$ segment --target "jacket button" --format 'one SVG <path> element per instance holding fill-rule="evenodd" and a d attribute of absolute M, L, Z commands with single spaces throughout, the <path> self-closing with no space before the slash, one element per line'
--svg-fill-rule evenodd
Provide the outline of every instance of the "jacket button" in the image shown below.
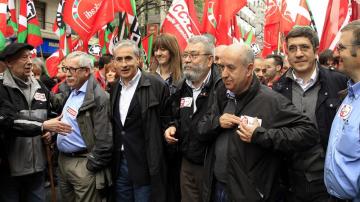
<path fill-rule="evenodd" d="M 192 119 L 192 115 L 189 115 L 189 118 Z"/>
<path fill-rule="evenodd" d="M 123 132 L 122 130 L 121 135 L 125 135 L 126 134 L 124 130 Z"/>
<path fill-rule="evenodd" d="M 325 92 L 324 95 L 327 96 L 328 94 L 328 92 Z"/>
<path fill-rule="evenodd" d="M 303 113 L 306 113 L 306 110 L 303 110 Z"/>
<path fill-rule="evenodd" d="M 330 107 L 333 107 L 333 104 L 330 104 Z"/>

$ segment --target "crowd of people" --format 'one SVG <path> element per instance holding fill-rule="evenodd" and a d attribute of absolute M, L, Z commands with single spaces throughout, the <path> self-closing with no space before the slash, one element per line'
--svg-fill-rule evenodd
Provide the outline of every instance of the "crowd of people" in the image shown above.
<path fill-rule="evenodd" d="M 0 54 L 0 201 L 8 202 L 27 201 L 45 201 L 45 180 L 47 173 L 45 147 L 52 145 L 57 152 L 56 180 L 61 193 L 58 199 L 68 202 L 74 201 L 163 202 L 233 202 L 360 202 L 360 110 L 360 42 L 360 19 L 350 23 L 341 30 L 341 37 L 334 51 L 318 54 L 319 40 L 317 34 L 309 27 L 294 27 L 286 37 L 287 56 L 272 54 L 265 57 L 255 56 L 251 48 L 244 44 L 223 45 L 216 47 L 209 36 L 194 36 L 188 39 L 186 48 L 181 51 L 175 37 L 166 33 L 158 35 L 153 44 L 152 62 L 147 68 L 143 63 L 142 52 L 134 41 L 122 40 L 114 48 L 112 54 L 103 54 L 95 64 L 87 53 L 76 51 L 69 54 L 59 63 L 57 78 L 47 78 L 44 73 L 45 65 L 39 58 L 32 59 L 30 52 L 34 47 L 24 43 L 11 43 Z"/>

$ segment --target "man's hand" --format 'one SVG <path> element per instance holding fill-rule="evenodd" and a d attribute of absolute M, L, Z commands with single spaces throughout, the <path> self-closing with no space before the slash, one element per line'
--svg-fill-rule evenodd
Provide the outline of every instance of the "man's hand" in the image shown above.
<path fill-rule="evenodd" d="M 48 145 L 52 143 L 52 133 L 50 132 L 46 132 L 43 136 L 42 134 L 42 138 L 44 139 L 45 144 L 49 144 Z"/>
<path fill-rule="evenodd" d="M 176 128 L 173 126 L 169 126 L 171 127 L 167 128 L 164 134 L 166 142 L 170 144 L 175 144 L 177 142 L 179 142 L 177 141 L 179 140 L 174 137 L 176 132 Z"/>
<path fill-rule="evenodd" d="M 232 127 L 236 126 L 240 124 L 240 117 L 236 116 L 232 114 L 224 113 L 219 119 L 220 126 L 223 128 L 234 128 Z"/>
<path fill-rule="evenodd" d="M 46 131 L 54 132 L 59 133 L 63 135 L 66 135 L 72 132 L 72 129 L 70 125 L 61 121 L 62 115 L 61 115 L 57 117 L 43 122 L 43 130 Z"/>
<path fill-rule="evenodd" d="M 240 122 L 238 129 L 236 132 L 240 137 L 240 138 L 242 141 L 250 143 L 251 141 L 252 136 L 254 132 L 257 127 L 260 127 L 260 124 L 257 118 L 256 117 L 252 125 L 248 125 L 248 124 L 244 122 Z"/>

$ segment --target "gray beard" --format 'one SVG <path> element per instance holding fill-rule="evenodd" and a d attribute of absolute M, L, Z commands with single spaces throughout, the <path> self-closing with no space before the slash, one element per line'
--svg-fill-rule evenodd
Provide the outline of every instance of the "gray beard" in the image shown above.
<path fill-rule="evenodd" d="M 198 82 L 202 76 L 206 71 L 206 69 L 201 68 L 200 65 L 195 65 L 197 66 L 192 66 L 194 67 L 190 70 L 184 70 L 183 74 L 184 74 L 185 79 L 186 79 L 192 82 Z"/>

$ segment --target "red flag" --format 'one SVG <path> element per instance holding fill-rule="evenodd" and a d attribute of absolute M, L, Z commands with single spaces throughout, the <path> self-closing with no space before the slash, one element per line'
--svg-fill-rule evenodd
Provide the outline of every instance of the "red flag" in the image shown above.
<path fill-rule="evenodd" d="M 20 0 L 19 24 L 18 42 L 22 43 L 26 42 L 31 45 L 35 47 L 40 46 L 43 42 L 41 36 L 39 21 L 38 20 L 36 14 L 35 6 L 32 0 Z"/>
<path fill-rule="evenodd" d="M 45 62 L 47 70 L 49 74 L 50 78 L 51 78 L 55 77 L 58 71 L 58 67 L 56 67 L 60 64 L 61 58 L 60 60 L 59 50 L 58 50 L 55 52 L 47 58 Z"/>
<path fill-rule="evenodd" d="M 291 30 L 294 25 L 294 22 L 291 17 L 291 13 L 288 8 L 286 0 L 282 0 L 281 13 L 280 30 L 280 32 L 284 33 L 286 35 Z"/>
<path fill-rule="evenodd" d="M 264 35 L 264 40 L 263 47 L 262 56 L 265 57 L 269 54 L 271 54 L 272 51 L 277 49 L 278 43 L 278 38 L 280 19 L 281 15 L 278 6 L 274 0 L 267 0 L 266 4 L 267 8 L 265 14 Z"/>
<path fill-rule="evenodd" d="M 63 15 L 65 23 L 69 24 L 72 29 L 77 32 L 77 33 L 82 39 L 86 44 L 90 38 L 99 30 L 105 25 L 110 22 L 114 19 L 114 4 L 113 0 L 89 0 L 85 1 L 71 0 L 67 0 L 64 6 L 64 11 Z"/>
<path fill-rule="evenodd" d="M 208 33 L 213 35 L 216 39 L 216 45 L 226 44 L 227 45 L 233 43 L 234 33 L 233 27 L 234 23 L 233 18 L 239 10 L 247 4 L 247 0 L 207 0 L 204 7 L 202 33 Z"/>
<path fill-rule="evenodd" d="M 72 45 L 71 50 L 74 51 L 79 51 L 88 52 L 86 45 L 87 44 L 84 44 L 83 40 L 79 38 L 75 39 L 73 42 L 72 40 Z"/>
<path fill-rule="evenodd" d="M 18 28 L 16 16 L 16 12 L 14 0 L 8 0 L 8 7 L 9 13 L 8 11 L 9 16 L 7 22 L 6 32 L 5 35 L 6 37 L 10 37 L 16 35 Z"/>
<path fill-rule="evenodd" d="M 213 35 L 215 38 L 216 36 L 217 29 L 218 23 L 218 3 L 219 5 L 218 0 L 207 0 L 205 3 L 203 15 L 202 20 L 202 33 L 207 33 Z"/>
<path fill-rule="evenodd" d="M 234 15 L 232 20 L 231 21 L 231 26 L 232 26 L 231 28 L 233 40 L 233 42 L 237 42 L 237 43 L 241 41 L 242 39 L 242 35 L 241 28 L 238 24 L 237 17 L 238 16 Z"/>
<path fill-rule="evenodd" d="M 136 11 L 133 9 L 135 9 L 134 6 L 136 5 L 134 1 L 132 0 L 115 0 L 114 3 L 114 8 L 115 12 L 125 12 L 132 15 L 135 15 Z"/>
<path fill-rule="evenodd" d="M 147 36 L 142 39 L 142 47 L 145 53 L 145 60 L 147 64 L 150 64 L 152 50 L 153 42 L 153 34 L 151 34 Z"/>
<path fill-rule="evenodd" d="M 351 4 L 349 4 L 348 0 L 329 0 L 326 16 L 323 29 L 322 36 L 320 41 L 319 50 L 320 52 L 326 49 L 334 49 L 335 46 L 340 36 L 340 32 L 341 28 L 349 22 L 350 18 L 351 10 L 350 12 L 351 6 Z"/>
<path fill-rule="evenodd" d="M 350 21 L 352 21 L 360 19 L 360 2 L 355 0 L 352 0 L 352 13 Z"/>
<path fill-rule="evenodd" d="M 296 25 L 309 26 L 311 24 L 311 20 L 309 12 L 309 7 L 308 9 L 307 1 L 305 0 L 301 0 L 300 3 L 300 4 L 297 10 L 297 16 L 295 22 Z"/>
<path fill-rule="evenodd" d="M 199 28 L 198 30 L 199 25 L 194 6 L 193 0 L 174 0 L 162 25 L 162 33 L 170 33 L 174 35 L 177 39 L 180 47 L 183 51 L 185 49 L 187 42 L 186 40 L 195 35 L 199 35 L 200 33 Z"/>
<path fill-rule="evenodd" d="M 229 30 L 230 28 L 230 33 L 232 32 L 231 29 L 231 21 L 233 17 L 234 16 L 235 16 L 237 12 L 247 4 L 247 0 L 235 0 L 237 1 L 231 0 L 222 0 L 220 5 L 220 1 L 219 3 L 219 22 L 217 30 L 218 30 L 216 38 L 217 40 L 216 44 L 219 45 L 223 44 L 228 45 L 233 43 L 233 39 L 231 35 L 229 35 Z"/>

